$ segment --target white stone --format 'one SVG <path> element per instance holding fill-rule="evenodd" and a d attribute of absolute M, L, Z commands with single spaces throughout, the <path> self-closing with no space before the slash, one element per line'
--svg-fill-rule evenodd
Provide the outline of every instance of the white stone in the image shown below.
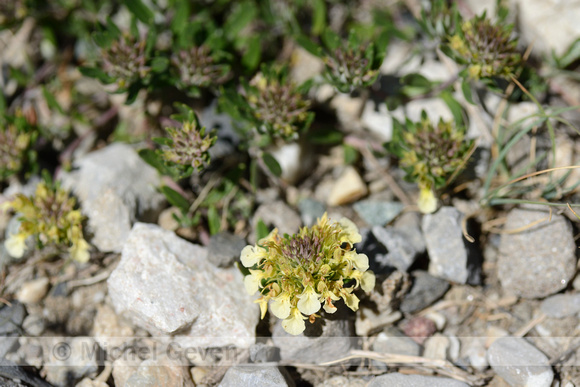
<path fill-rule="evenodd" d="M 133 148 L 127 144 L 115 143 L 97 151 L 92 152 L 73 163 L 77 169 L 72 172 L 62 174 L 63 188 L 72 189 L 79 199 L 83 212 L 88 218 L 88 228 L 94 234 L 91 243 L 102 251 L 109 251 L 120 252 L 131 228 L 131 223 L 150 212 L 155 213 L 164 201 L 164 196 L 155 190 L 161 181 L 157 171 L 144 162 Z"/>
<path fill-rule="evenodd" d="M 489 363 L 495 372 L 505 380 L 512 386 L 546 387 L 551 386 L 554 375 L 548 357 L 535 347 L 524 339 L 516 337 L 497 338 L 488 350 L 487 356 Z"/>
<path fill-rule="evenodd" d="M 174 334 L 174 339 L 185 345 L 193 347 L 234 345 L 247 346 L 252 343 L 259 316 L 258 307 L 244 289 L 242 276 L 237 268 L 221 269 L 213 267 L 207 259 L 207 249 L 181 239 L 171 232 L 152 224 L 136 223 L 131 232 L 122 253 L 121 261 L 108 280 L 109 294 L 116 312 L 127 316 L 137 325 L 148 330 L 153 336 Z"/>
<path fill-rule="evenodd" d="M 354 167 L 348 166 L 334 184 L 330 193 L 327 199 L 327 205 L 332 206 L 344 205 L 352 202 L 366 195 L 368 192 L 366 185 Z"/>
<path fill-rule="evenodd" d="M 48 290 L 49 284 L 49 279 L 46 277 L 42 277 L 24 283 L 16 295 L 17 300 L 24 304 L 35 304 L 42 300 L 46 294 Z"/>
<path fill-rule="evenodd" d="M 453 116 L 449 108 L 442 99 L 436 98 L 430 99 L 421 99 L 410 101 L 406 106 L 407 117 L 411 120 L 417 122 L 421 120 L 422 111 L 425 111 L 428 117 L 433 123 L 437 123 L 441 118 L 445 121 L 453 120 Z"/>
<path fill-rule="evenodd" d="M 376 134 L 379 139 L 384 142 L 388 142 L 392 140 L 393 122 L 393 117 L 400 121 L 404 121 L 404 113 L 402 107 L 398 107 L 392 112 L 389 111 L 385 103 L 380 103 L 377 107 L 374 101 L 368 100 L 365 104 L 361 118 L 361 122 L 364 127 Z"/>
<path fill-rule="evenodd" d="M 521 42 L 526 45 L 533 43 L 533 53 L 537 55 L 549 57 L 554 51 L 557 56 L 561 56 L 567 49 L 580 35 L 580 1 L 576 0 L 512 0 L 517 8 L 518 24 L 521 36 Z"/>

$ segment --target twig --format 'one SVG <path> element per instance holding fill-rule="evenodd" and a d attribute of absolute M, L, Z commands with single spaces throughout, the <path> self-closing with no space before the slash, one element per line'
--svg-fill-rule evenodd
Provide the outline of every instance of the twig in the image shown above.
<path fill-rule="evenodd" d="M 95 276 L 82 279 L 68 281 L 67 285 L 68 289 L 72 289 L 76 287 L 93 285 L 97 283 L 107 279 L 110 275 L 114 268 L 110 268 L 103 271 Z"/>
<path fill-rule="evenodd" d="M 215 177 L 212 177 L 204 187 L 197 198 L 195 200 L 190 207 L 187 214 L 188 217 L 191 217 L 207 196 L 213 187 L 218 183 L 220 179 Z"/>
<path fill-rule="evenodd" d="M 538 316 L 516 331 L 513 335 L 515 337 L 522 337 L 524 336 L 532 329 L 537 325 L 544 321 L 547 317 L 547 315 L 543 314 L 543 313 Z"/>

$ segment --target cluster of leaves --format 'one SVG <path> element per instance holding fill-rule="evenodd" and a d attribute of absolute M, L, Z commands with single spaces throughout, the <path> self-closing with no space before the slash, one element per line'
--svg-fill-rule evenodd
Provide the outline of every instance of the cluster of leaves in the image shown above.
<path fill-rule="evenodd" d="M 404 127 L 399 122 L 395 122 L 393 136 L 393 140 L 390 144 L 392 152 L 400 158 L 400 166 L 407 172 L 406 179 L 417 183 L 420 190 L 419 207 L 423 213 L 430 213 L 435 211 L 437 207 L 437 200 L 433 191 L 445 187 L 449 182 L 449 178 L 458 172 L 460 168 L 464 166 L 471 153 L 473 142 L 465 139 L 465 127 L 458 125 L 454 122 L 441 120 L 434 125 L 423 111 L 421 121 L 416 123 L 407 119 Z"/>
<path fill-rule="evenodd" d="M 304 320 L 308 319 L 311 323 L 321 316 L 317 314 L 322 307 L 326 313 L 336 313 L 337 307 L 332 303 L 342 299 L 348 307 L 354 311 L 358 310 L 359 298 L 353 293 L 359 286 L 369 293 L 375 286 L 375 275 L 368 270 L 369 264 L 367 255 L 357 253 L 353 248 L 353 244 L 362 241 L 356 225 L 346 218 L 332 224 L 324 213 L 315 226 L 302 228 L 298 234 L 281 237 L 275 229 L 266 237 L 253 246 L 249 245 L 242 250 L 241 261 L 248 273 L 244 280 L 246 289 L 250 295 L 259 292 L 261 296 L 257 301 L 260 306 L 263 319 L 269 305 L 272 313 L 282 320 L 283 329 L 293 335 L 298 335 L 306 329 Z"/>
<path fill-rule="evenodd" d="M 67 191 L 61 188 L 58 183 L 52 183 L 47 179 L 37 185 L 35 193 L 31 198 L 21 194 L 17 195 L 13 200 L 3 203 L 0 209 L 4 211 L 13 210 L 17 213 L 20 224 L 18 232 L 10 235 L 5 242 L 5 246 L 10 255 L 16 258 L 22 257 L 26 249 L 26 240 L 30 237 L 34 238 L 39 248 L 50 244 L 67 248 L 71 258 L 79 262 L 88 262 L 90 245 L 84 239 L 82 229 L 82 216 L 80 210 L 75 209 L 76 201 L 74 197 L 70 197 Z"/>

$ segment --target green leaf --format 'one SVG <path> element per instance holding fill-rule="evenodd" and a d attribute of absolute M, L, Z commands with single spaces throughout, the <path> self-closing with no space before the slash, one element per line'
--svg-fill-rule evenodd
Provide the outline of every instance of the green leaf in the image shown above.
<path fill-rule="evenodd" d="M 165 137 L 156 137 L 152 138 L 152 141 L 159 145 L 171 146 L 173 143 L 172 139 Z"/>
<path fill-rule="evenodd" d="M 224 25 L 224 30 L 228 38 L 232 40 L 236 38 L 243 28 L 245 27 L 257 16 L 258 10 L 253 2 L 249 2 L 240 2 L 234 9 L 227 19 Z"/>
<path fill-rule="evenodd" d="M 463 111 L 461 105 L 458 101 L 454 99 L 450 92 L 446 91 L 442 92 L 440 96 L 450 109 L 453 116 L 457 125 L 461 126 L 465 125 L 463 115 Z"/>
<path fill-rule="evenodd" d="M 151 68 L 153 72 L 159 73 L 164 72 L 167 68 L 169 64 L 169 59 L 166 57 L 155 57 L 151 62 Z"/>
<path fill-rule="evenodd" d="M 565 68 L 575 61 L 580 58 L 580 38 L 573 42 L 563 55 L 558 59 L 557 58 L 557 63 L 560 68 Z"/>
<path fill-rule="evenodd" d="M 62 108 L 56 99 L 54 95 L 47 90 L 43 85 L 42 90 L 42 92 L 48 106 L 51 110 L 55 110 L 64 115 L 65 114 Z"/>
<path fill-rule="evenodd" d="M 294 37 L 295 40 L 300 46 L 313 55 L 318 56 L 316 57 L 321 57 L 322 54 L 320 46 L 319 46 L 314 42 L 307 37 L 303 35 L 298 35 Z"/>
<path fill-rule="evenodd" d="M 134 16 L 142 22 L 147 25 L 151 25 L 153 23 L 154 15 L 152 11 L 140 0 L 124 0 L 123 2 Z"/>
<path fill-rule="evenodd" d="M 406 95 L 410 97 L 414 97 L 420 95 L 426 94 L 428 92 L 432 89 L 432 83 L 428 79 L 421 75 L 417 73 L 413 73 L 405 76 L 401 79 L 402 87 L 402 92 Z"/>
<path fill-rule="evenodd" d="M 475 102 L 473 101 L 472 94 L 471 85 L 468 81 L 464 80 L 463 81 L 461 84 L 461 88 L 466 101 L 473 105 L 475 105 Z"/>
<path fill-rule="evenodd" d="M 322 33 L 326 26 L 326 19 L 327 11 L 325 3 L 323 0 L 314 0 L 312 5 L 313 7 L 312 33 L 316 37 Z"/>
<path fill-rule="evenodd" d="M 282 171 L 281 167 L 275 158 L 269 153 L 263 153 L 262 158 L 263 161 L 271 172 L 277 177 L 281 177 Z"/>
<path fill-rule="evenodd" d="M 218 212 L 215 206 L 211 205 L 208 209 L 208 222 L 209 230 L 211 235 L 214 235 L 220 232 L 221 226 L 221 220 L 219 216 Z"/>
<path fill-rule="evenodd" d="M 164 195 L 170 204 L 180 209 L 182 213 L 187 213 L 188 209 L 189 211 L 190 204 L 187 199 L 183 197 L 180 193 L 167 186 L 162 186 L 160 190 Z"/>
<path fill-rule="evenodd" d="M 315 131 L 308 134 L 307 138 L 309 142 L 314 144 L 325 145 L 336 144 L 342 141 L 343 137 L 342 133 L 333 128 L 326 128 L 319 130 Z"/>
<path fill-rule="evenodd" d="M 252 36 L 248 41 L 248 45 L 244 54 L 242 58 L 242 63 L 246 68 L 250 70 L 254 70 L 258 65 L 260 61 L 262 52 L 261 43 L 261 38 L 258 36 Z"/>
<path fill-rule="evenodd" d="M 172 176 L 172 173 L 158 154 L 158 153 L 150 149 L 146 148 L 138 151 L 139 156 L 147 163 L 156 169 L 160 173 L 168 176 Z"/>
<path fill-rule="evenodd" d="M 256 236 L 257 240 L 259 240 L 268 236 L 270 232 L 268 226 L 264 223 L 262 219 L 259 219 L 256 226 Z"/>
<path fill-rule="evenodd" d="M 82 66 L 78 68 L 81 73 L 82 74 L 88 77 L 94 78 L 98 80 L 102 83 L 105 84 L 109 84 L 113 82 L 114 82 L 114 78 L 111 77 L 105 73 L 105 72 L 98 68 Z"/>
<path fill-rule="evenodd" d="M 182 34 L 186 28 L 188 19 L 190 14 L 190 4 L 189 0 L 181 0 L 176 2 L 175 6 L 175 11 L 173 19 L 171 23 L 171 28 L 174 33 L 178 34 Z"/>
<path fill-rule="evenodd" d="M 323 41 L 326 46 L 330 51 L 334 51 L 337 47 L 338 48 L 341 43 L 340 37 L 334 32 L 329 28 L 326 28 L 321 37 Z"/>
<path fill-rule="evenodd" d="M 343 144 L 344 163 L 347 165 L 351 165 L 355 163 L 357 160 L 359 155 L 357 150 L 353 147 L 349 145 L 345 144 Z"/>

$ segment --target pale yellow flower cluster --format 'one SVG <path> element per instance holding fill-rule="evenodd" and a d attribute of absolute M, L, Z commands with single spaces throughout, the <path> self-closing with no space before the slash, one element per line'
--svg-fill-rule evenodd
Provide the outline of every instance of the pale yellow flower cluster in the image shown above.
<path fill-rule="evenodd" d="M 21 223 L 18 233 L 10 235 L 4 243 L 9 254 L 16 258 L 22 258 L 26 249 L 26 241 L 28 237 L 34 236 L 40 245 L 52 244 L 68 246 L 69 253 L 74 260 L 81 262 L 89 261 L 89 245 L 83 237 L 82 228 L 82 216 L 80 210 L 74 210 L 76 200 L 69 196 L 67 192 L 59 187 L 51 190 L 45 182 L 38 184 L 34 196 L 30 198 L 19 193 L 14 200 L 3 203 L 0 210 L 6 211 L 11 209 L 17 212 Z"/>
<path fill-rule="evenodd" d="M 262 319 L 270 305 L 271 313 L 283 320 L 282 326 L 289 334 L 298 335 L 306 329 L 304 320 L 309 319 L 311 323 L 320 315 L 316 314 L 322 307 L 326 313 L 334 313 L 338 308 L 332 303 L 342 299 L 348 307 L 354 311 L 358 309 L 359 300 L 353 291 L 360 286 L 364 291 L 369 292 L 375 287 L 375 274 L 370 270 L 368 257 L 355 251 L 352 246 L 362 240 L 356 225 L 344 217 L 338 222 L 330 223 L 325 213 L 311 228 L 303 227 L 297 235 L 280 237 L 276 228 L 265 238 L 261 239 L 255 246 L 246 246 L 241 253 L 241 262 L 251 273 L 244 278 L 245 287 L 250 295 L 258 292 L 262 295 L 257 301 L 260 305 Z"/>

